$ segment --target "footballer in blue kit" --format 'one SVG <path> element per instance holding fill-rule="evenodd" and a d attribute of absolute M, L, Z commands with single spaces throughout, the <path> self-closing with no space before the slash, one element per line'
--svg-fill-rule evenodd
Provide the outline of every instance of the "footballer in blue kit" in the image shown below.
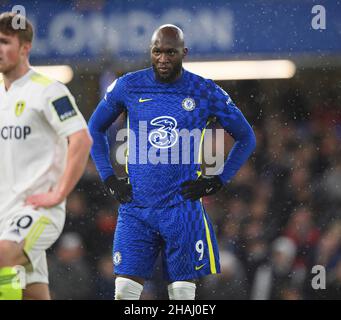
<path fill-rule="evenodd" d="M 218 246 L 210 220 L 201 202 L 202 197 L 214 194 L 229 182 L 254 150 L 255 144 L 254 132 L 242 113 L 235 105 L 227 93 L 213 82 L 183 69 L 182 62 L 188 51 L 184 44 L 183 31 L 174 25 L 163 25 L 154 32 L 151 42 L 151 53 L 152 67 L 125 75 L 117 79 L 108 87 L 106 95 L 98 105 L 89 122 L 90 131 L 94 142 L 91 152 L 92 157 L 101 178 L 110 193 L 121 203 L 114 238 L 113 258 L 116 276 L 115 287 L 115 299 L 139 299 L 144 281 L 152 276 L 153 267 L 161 250 L 164 274 L 169 283 L 168 289 L 170 300 L 195 299 L 195 280 L 203 276 L 220 272 Z M 215 119 L 234 138 L 235 142 L 223 166 L 216 174 L 208 176 L 201 174 L 199 162 L 202 139 L 192 139 L 187 147 L 183 147 L 184 133 L 199 129 L 203 136 L 208 121 Z M 121 113 L 126 113 L 129 132 L 134 134 L 133 144 L 129 136 L 127 158 L 127 177 L 117 177 L 111 164 L 109 145 L 106 131 Z M 177 161 L 173 161 L 172 154 L 175 148 L 179 148 Z M 188 153 L 188 158 L 182 156 Z"/>

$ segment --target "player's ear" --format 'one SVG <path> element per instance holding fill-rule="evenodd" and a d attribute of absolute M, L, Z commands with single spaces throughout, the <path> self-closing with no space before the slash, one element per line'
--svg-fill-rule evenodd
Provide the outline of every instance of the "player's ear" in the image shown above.
<path fill-rule="evenodd" d="M 21 46 L 22 50 L 23 53 L 27 56 L 28 56 L 30 52 L 32 47 L 32 43 L 30 42 L 23 42 Z"/>
<path fill-rule="evenodd" d="M 183 50 L 183 59 L 188 53 L 188 49 L 186 46 Z"/>

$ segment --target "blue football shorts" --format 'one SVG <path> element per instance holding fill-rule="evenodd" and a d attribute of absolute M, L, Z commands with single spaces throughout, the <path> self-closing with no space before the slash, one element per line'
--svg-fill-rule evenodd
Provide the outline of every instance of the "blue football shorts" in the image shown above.
<path fill-rule="evenodd" d="M 120 206 L 118 219 L 114 237 L 113 261 L 114 261 L 114 274 L 135 276 L 147 279 L 151 278 L 156 260 L 161 251 L 162 256 L 164 277 L 170 282 L 196 279 L 203 276 L 220 272 L 218 246 L 211 222 L 200 201 L 193 202 L 187 201 L 170 207 L 160 208 L 143 208 L 125 204 Z"/>

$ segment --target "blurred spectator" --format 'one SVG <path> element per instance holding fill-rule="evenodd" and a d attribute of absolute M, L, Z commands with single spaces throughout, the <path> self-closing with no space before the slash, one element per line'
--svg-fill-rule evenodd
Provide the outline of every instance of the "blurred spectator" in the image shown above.
<path fill-rule="evenodd" d="M 273 242 L 272 247 L 271 258 L 269 262 L 262 265 L 257 269 L 251 291 L 251 299 L 258 300 L 274 300 L 283 299 L 290 291 L 292 294 L 292 288 L 294 287 L 295 281 L 293 271 L 293 264 L 296 253 L 296 247 L 293 241 L 285 237 L 279 237 Z"/>
<path fill-rule="evenodd" d="M 320 239 L 312 256 L 310 271 L 314 265 L 320 265 L 324 267 L 326 271 L 326 289 L 314 290 L 311 285 L 312 277 L 315 275 L 311 273 L 307 274 L 307 277 L 304 290 L 305 297 L 308 299 L 323 299 L 330 298 L 336 294 L 339 286 L 339 278 L 341 255 L 341 221 L 335 221 L 325 230 Z"/>
<path fill-rule="evenodd" d="M 260 265 L 264 264 L 267 260 L 268 250 L 268 245 L 265 240 L 266 239 L 260 238 L 256 238 L 248 241 L 244 244 L 245 247 L 240 256 L 242 262 L 245 269 L 245 274 L 247 281 L 247 289 L 248 293 L 247 297 L 249 298 L 250 294 L 251 286 L 256 273 Z"/>
<path fill-rule="evenodd" d="M 314 264 L 322 265 L 326 267 L 327 271 L 334 268 L 336 264 L 341 257 L 341 221 L 337 221 L 332 223 L 322 236 L 316 249 L 315 255 Z"/>
<path fill-rule="evenodd" d="M 90 216 L 86 198 L 85 194 L 75 191 L 73 191 L 70 195 L 67 200 L 66 209 L 66 219 L 64 228 L 64 232 L 77 232 L 81 237 L 81 238 L 86 240 L 89 239 L 89 235 L 92 231 L 94 222 Z"/>
<path fill-rule="evenodd" d="M 95 286 L 96 290 L 96 298 L 100 300 L 113 300 L 115 291 L 115 284 L 113 272 L 113 265 L 111 252 L 110 254 L 102 256 L 99 261 L 97 266 L 98 272 L 97 276 L 94 281 Z"/>
<path fill-rule="evenodd" d="M 240 225 L 231 220 L 226 220 L 223 225 L 220 229 L 219 237 L 220 241 L 220 245 L 222 249 L 225 249 L 233 253 L 239 253 L 241 249 L 239 245 L 239 233 Z"/>
<path fill-rule="evenodd" d="M 91 299 L 92 297 L 91 276 L 89 268 L 84 258 L 84 250 L 81 238 L 77 233 L 70 233 L 72 232 L 63 234 L 58 242 L 57 250 L 55 256 L 50 257 L 49 262 L 51 293 L 52 298 L 58 300 L 66 300 L 70 299 L 75 300 Z"/>
<path fill-rule="evenodd" d="M 114 234 L 116 223 L 116 216 L 115 216 L 112 208 L 106 208 L 104 207 L 98 211 L 96 216 L 95 225 L 97 232 L 93 234 L 91 239 L 93 250 L 93 256 L 96 257 L 104 255 L 108 252 L 113 251 L 111 250 L 113 242 Z"/>
<path fill-rule="evenodd" d="M 215 300 L 239 300 L 247 298 L 247 293 L 245 285 L 245 278 L 243 268 L 240 262 L 235 255 L 227 251 L 220 251 L 221 274 L 216 275 L 207 277 L 201 280 L 200 284 L 198 286 L 197 296 L 198 299 Z"/>
<path fill-rule="evenodd" d="M 332 163 L 332 166 L 328 171 L 325 176 L 325 178 L 323 182 L 323 185 L 326 195 L 330 201 L 334 201 L 338 203 L 336 204 L 341 204 L 341 156 L 339 157 L 334 159 Z"/>
<path fill-rule="evenodd" d="M 304 270 L 306 270 L 309 265 L 309 260 L 308 260 L 311 255 L 312 251 L 314 251 L 320 236 L 320 232 L 318 228 L 315 227 L 311 211 L 306 207 L 301 207 L 292 215 L 284 232 L 285 236 L 293 240 L 296 245 L 297 249 L 297 253 L 295 261 L 295 266 Z"/>
<path fill-rule="evenodd" d="M 328 280 L 326 288 L 326 299 L 335 300 L 341 300 L 341 259 L 339 259 Z"/>

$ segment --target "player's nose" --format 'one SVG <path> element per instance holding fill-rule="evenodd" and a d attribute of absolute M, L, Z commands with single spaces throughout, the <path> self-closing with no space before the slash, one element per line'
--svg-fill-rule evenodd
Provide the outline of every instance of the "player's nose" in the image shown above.
<path fill-rule="evenodd" d="M 168 58 L 166 54 L 165 53 L 161 53 L 159 57 L 159 62 L 162 63 L 168 62 Z"/>

